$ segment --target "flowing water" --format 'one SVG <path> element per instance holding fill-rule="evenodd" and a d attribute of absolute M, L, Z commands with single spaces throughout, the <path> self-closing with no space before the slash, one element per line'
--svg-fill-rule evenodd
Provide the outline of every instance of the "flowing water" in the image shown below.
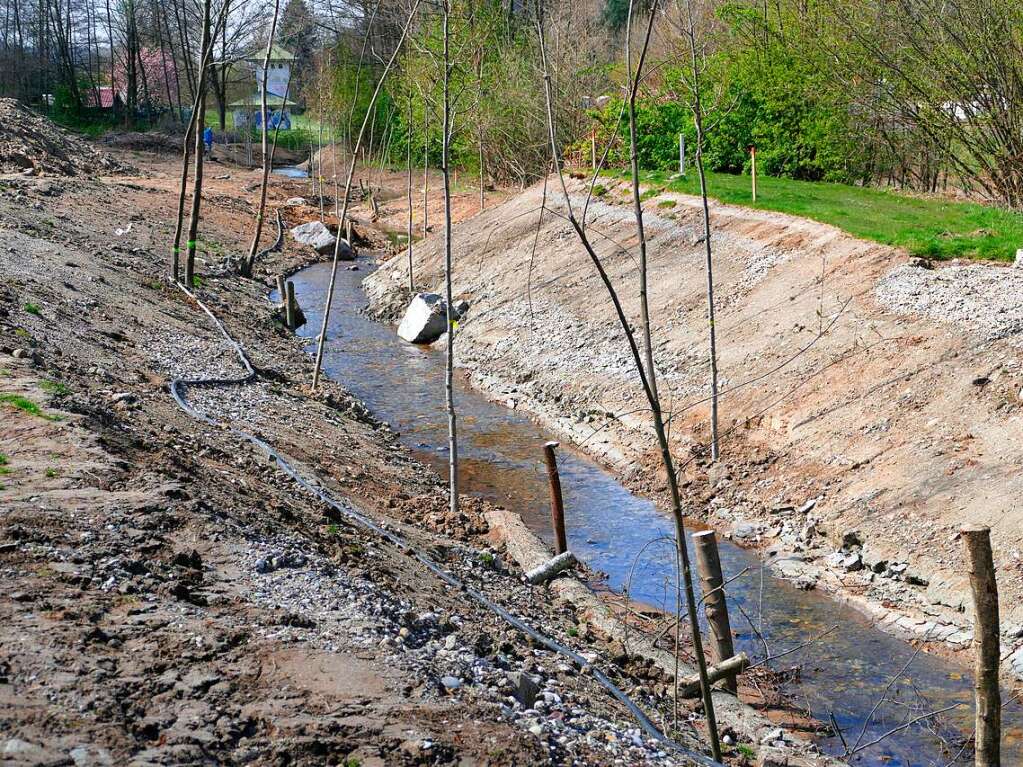
<path fill-rule="evenodd" d="M 972 690 L 969 671 L 956 663 L 921 653 L 895 683 L 860 737 L 865 721 L 887 685 L 913 655 L 913 647 L 872 627 L 860 613 L 817 592 L 800 590 L 764 571 L 757 555 L 722 540 L 721 557 L 726 580 L 749 567 L 749 572 L 727 586 L 736 649 L 763 658 L 763 646 L 739 611 L 740 605 L 765 635 L 772 654 L 799 645 L 834 625 L 838 627 L 822 640 L 774 662 L 778 670 L 800 665 L 799 673 L 786 686 L 795 707 L 826 723 L 832 715 L 849 743 L 866 744 L 915 717 L 959 702 L 965 705 L 935 719 L 908 728 L 853 756 L 853 764 L 925 767 L 949 764 L 972 729 Z M 393 327 L 372 321 L 359 312 L 366 302 L 360 285 L 367 268 L 360 259 L 360 271 L 339 270 L 324 357 L 324 370 L 364 401 L 373 412 L 400 433 L 402 442 L 445 477 L 447 468 L 447 430 L 444 406 L 444 352 L 410 345 L 397 338 Z M 671 609 L 674 562 L 671 520 L 649 501 L 632 494 L 587 456 L 565 445 L 558 451 L 570 548 L 593 569 L 607 573 L 607 585 L 655 607 Z M 549 541 L 549 497 L 541 446 L 553 436 L 517 411 L 492 403 L 459 379 L 456 396 L 459 425 L 460 488 L 519 512 L 533 530 Z M 319 263 L 295 275 L 296 294 L 309 322 L 298 333 L 312 342 L 320 326 L 331 266 Z M 1003 764 L 1022 762 L 1020 704 L 1012 704 L 1004 712 Z M 845 750 L 838 736 L 819 736 L 821 748 L 836 755 Z"/>

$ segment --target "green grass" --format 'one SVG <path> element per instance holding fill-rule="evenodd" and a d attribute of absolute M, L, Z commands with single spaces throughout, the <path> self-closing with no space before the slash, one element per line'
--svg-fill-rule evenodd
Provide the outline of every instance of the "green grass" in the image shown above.
<path fill-rule="evenodd" d="M 24 306 L 24 311 L 31 314 L 38 316 L 41 314 L 41 308 L 38 304 L 32 303 L 26 303 Z"/>
<path fill-rule="evenodd" d="M 48 468 L 45 472 L 45 476 L 49 478 L 54 478 L 58 476 L 59 472 L 56 468 Z"/>
<path fill-rule="evenodd" d="M 0 476 L 6 475 L 10 474 L 11 470 L 9 466 L 9 459 L 6 454 L 0 453 Z"/>
<path fill-rule="evenodd" d="M 193 275 L 192 280 L 192 287 L 197 289 L 202 287 L 203 283 L 202 279 L 197 275 Z"/>
<path fill-rule="evenodd" d="M 41 408 L 35 403 L 28 399 L 20 395 L 4 393 L 0 393 L 0 404 L 7 404 L 28 414 L 53 421 L 60 420 L 58 416 L 48 414 L 43 412 Z"/>
<path fill-rule="evenodd" d="M 40 388 L 47 392 L 56 396 L 63 396 L 70 393 L 70 388 L 64 383 L 52 380 L 44 380 L 40 382 Z"/>
<path fill-rule="evenodd" d="M 882 189 L 758 176 L 758 200 L 751 202 L 751 177 L 708 172 L 707 186 L 710 196 L 722 202 L 789 214 L 832 225 L 860 238 L 905 249 L 914 255 L 937 259 L 961 257 L 1005 261 L 1012 261 L 1017 249 L 1023 247 L 1023 215 L 980 204 L 906 195 Z M 642 173 L 643 182 L 670 191 L 699 195 L 699 180 L 692 170 L 683 178 L 670 178 L 668 173 L 658 171 Z"/>

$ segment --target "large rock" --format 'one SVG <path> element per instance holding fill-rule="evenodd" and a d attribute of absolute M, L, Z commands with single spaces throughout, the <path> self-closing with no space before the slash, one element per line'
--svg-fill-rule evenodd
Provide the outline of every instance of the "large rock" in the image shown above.
<path fill-rule="evenodd" d="M 291 234 L 296 241 L 310 246 L 322 255 L 333 255 L 337 238 L 322 222 L 314 221 L 291 228 Z M 341 238 L 338 244 L 338 254 L 340 260 L 354 260 L 354 252 L 347 241 Z"/>
<path fill-rule="evenodd" d="M 409 343 L 420 344 L 431 344 L 446 332 L 447 324 L 447 305 L 441 296 L 433 293 L 419 293 L 413 299 L 406 311 L 397 331 L 398 336 Z"/>

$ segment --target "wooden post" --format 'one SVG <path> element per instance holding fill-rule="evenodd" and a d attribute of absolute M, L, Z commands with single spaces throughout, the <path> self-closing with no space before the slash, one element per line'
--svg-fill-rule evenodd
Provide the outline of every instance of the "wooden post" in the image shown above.
<path fill-rule="evenodd" d="M 276 278 L 277 289 L 279 294 L 282 305 L 286 304 L 287 299 L 286 282 L 284 275 L 278 275 Z"/>
<path fill-rule="evenodd" d="M 597 165 L 597 156 L 595 136 L 595 130 L 591 130 L 591 168 L 596 171 Z"/>
<path fill-rule="evenodd" d="M 352 239 L 353 233 L 353 226 L 351 220 L 347 219 L 345 223 L 345 238 L 349 246 L 350 247 L 354 248 Z"/>
<path fill-rule="evenodd" d="M 712 637 L 711 654 L 715 663 L 720 663 L 734 656 L 734 650 L 725 594 L 723 588 L 723 579 L 716 537 L 713 529 L 694 533 L 693 537 L 697 568 L 702 586 L 704 607 Z M 723 687 L 734 694 L 737 690 L 737 684 L 734 674 L 726 679 Z"/>
<path fill-rule="evenodd" d="M 755 204 L 757 200 L 757 180 L 756 157 L 756 149 L 753 145 L 750 150 L 751 154 L 752 189 L 752 200 Z"/>
<path fill-rule="evenodd" d="M 286 298 L 285 302 L 286 320 L 286 324 L 288 328 L 294 330 L 297 325 L 297 302 L 295 296 L 295 290 L 293 281 L 286 282 Z"/>
<path fill-rule="evenodd" d="M 544 444 L 544 452 L 550 486 L 552 525 L 555 537 L 555 554 L 561 554 L 567 551 L 567 545 L 562 492 L 555 451 L 559 443 L 554 441 Z"/>
<path fill-rule="evenodd" d="M 685 176 L 685 134 L 680 132 L 679 137 L 679 161 L 680 175 Z"/>
<path fill-rule="evenodd" d="M 975 655 L 974 666 L 974 685 L 976 706 L 975 733 L 975 767 L 1000 767 L 1001 704 L 999 682 L 1000 638 L 998 595 L 990 538 L 990 528 L 979 525 L 968 525 L 960 531 L 966 549 L 974 608 L 973 646 Z"/>

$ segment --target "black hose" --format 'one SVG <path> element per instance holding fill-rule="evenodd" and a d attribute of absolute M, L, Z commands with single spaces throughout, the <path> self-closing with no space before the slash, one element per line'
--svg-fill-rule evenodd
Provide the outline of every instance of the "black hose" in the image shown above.
<path fill-rule="evenodd" d="M 269 444 L 253 435 L 233 427 L 228 427 L 230 431 L 258 448 L 301 487 L 329 506 L 391 543 L 404 553 L 414 558 L 448 585 L 459 590 L 518 630 L 546 648 L 567 658 L 580 669 L 587 667 L 596 681 L 627 708 L 646 735 L 667 749 L 683 756 L 704 767 L 723 767 L 719 763 L 701 753 L 685 747 L 664 735 L 637 705 L 604 673 L 586 662 L 582 656 L 548 636 L 541 633 L 510 612 L 444 569 L 401 536 L 386 529 L 362 513 L 338 502 L 322 488 L 304 478 Z M 170 384 L 170 392 L 180 408 L 193 418 L 211 425 L 217 425 L 216 421 L 196 410 L 187 403 L 181 387 L 194 386 L 209 387 L 243 385 L 255 379 L 256 374 L 241 345 L 231 337 L 221 322 L 199 298 L 179 281 L 176 285 L 204 311 L 224 338 L 232 347 L 247 372 L 243 376 L 223 378 L 173 378 Z"/>

